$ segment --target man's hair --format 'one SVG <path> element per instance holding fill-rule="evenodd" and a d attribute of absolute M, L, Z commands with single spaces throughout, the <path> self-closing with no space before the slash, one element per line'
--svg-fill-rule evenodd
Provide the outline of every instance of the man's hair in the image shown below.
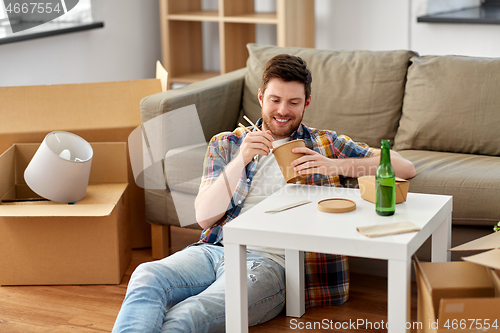
<path fill-rule="evenodd" d="M 262 94 L 263 96 L 269 81 L 273 78 L 278 78 L 286 82 L 296 81 L 304 84 L 305 90 L 305 100 L 306 102 L 311 94 L 311 87 L 312 77 L 305 61 L 299 57 L 286 54 L 279 54 L 268 61 L 264 68 L 260 88 Z"/>

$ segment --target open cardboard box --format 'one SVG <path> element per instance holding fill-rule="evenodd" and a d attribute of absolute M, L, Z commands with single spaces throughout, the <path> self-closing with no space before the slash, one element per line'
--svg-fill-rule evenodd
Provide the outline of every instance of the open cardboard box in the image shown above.
<path fill-rule="evenodd" d="M 481 253 L 463 258 L 463 262 L 426 263 L 415 260 L 415 266 L 418 289 L 418 322 L 423 325 L 419 332 L 448 332 L 452 331 L 469 332 L 482 332 L 486 325 L 490 327 L 489 331 L 500 331 L 500 231 L 451 249 L 451 251 L 467 251 L 490 250 Z"/>
<path fill-rule="evenodd" d="M 375 176 L 364 176 L 358 178 L 358 183 L 361 195 L 362 198 L 370 202 L 375 203 Z M 396 177 L 396 204 L 398 204 L 406 201 L 407 195 L 409 189 L 410 181 Z"/>
<path fill-rule="evenodd" d="M 6 151 L 13 143 L 41 143 L 47 134 L 57 130 L 71 132 L 80 136 L 89 142 L 127 142 L 130 134 L 135 128 L 141 125 L 140 102 L 144 97 L 161 92 L 166 86 L 167 73 L 157 63 L 157 79 L 111 82 L 31 86 L 0 87 L 0 153 Z M 151 247 L 151 237 L 150 226 L 145 219 L 145 205 L 144 190 L 135 184 L 130 161 L 127 157 L 129 190 L 128 194 L 127 218 L 131 219 L 132 239 L 132 248 Z"/>
<path fill-rule="evenodd" d="M 40 144 L 14 144 L 0 156 L 0 285 L 43 285 L 66 284 L 119 284 L 131 258 L 130 235 L 127 216 L 127 151 L 125 143 L 91 143 L 94 152 L 88 188 L 85 197 L 74 204 L 65 204 L 44 200 L 31 191 L 24 181 L 24 171 Z"/>

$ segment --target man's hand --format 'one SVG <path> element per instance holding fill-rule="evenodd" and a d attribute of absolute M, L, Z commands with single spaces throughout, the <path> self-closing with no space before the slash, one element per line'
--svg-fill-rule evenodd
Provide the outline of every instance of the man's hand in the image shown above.
<path fill-rule="evenodd" d="M 317 152 L 306 147 L 301 147 L 299 148 L 295 148 L 291 151 L 294 153 L 301 153 L 306 155 L 293 161 L 291 164 L 295 171 L 302 175 L 306 175 L 319 174 L 329 176 L 341 175 L 345 173 L 345 170 L 338 170 L 341 166 L 340 160 L 332 159 L 322 155 Z"/>
<path fill-rule="evenodd" d="M 246 165 L 258 154 L 267 156 L 271 152 L 269 151 L 273 148 L 272 144 L 273 138 L 270 131 L 262 132 L 264 131 L 249 132 L 245 137 L 240 148 L 240 155 L 243 159 L 244 165 Z"/>
<path fill-rule="evenodd" d="M 309 176 L 316 173 L 328 176 L 342 176 L 358 178 L 362 176 L 375 174 L 380 161 L 380 150 L 376 150 L 374 154 L 370 157 L 356 158 L 344 158 L 340 159 L 334 158 L 329 158 L 318 153 L 308 148 L 294 148 L 291 152 L 304 154 L 306 155 L 295 160 L 291 164 L 295 171 L 302 175 Z M 412 162 L 404 158 L 398 153 L 391 150 L 391 163 L 397 177 L 407 179 L 414 177 L 416 174 L 415 168 Z"/>
<path fill-rule="evenodd" d="M 227 210 L 233 194 L 236 189 L 238 182 L 245 167 L 252 159 L 256 154 L 268 155 L 272 146 L 273 137 L 267 132 L 258 131 L 249 133 L 244 138 L 238 154 L 226 167 L 219 176 L 212 184 L 200 189 L 197 197 L 195 201 L 195 209 L 197 222 L 204 229 L 209 228 L 223 216 Z"/>

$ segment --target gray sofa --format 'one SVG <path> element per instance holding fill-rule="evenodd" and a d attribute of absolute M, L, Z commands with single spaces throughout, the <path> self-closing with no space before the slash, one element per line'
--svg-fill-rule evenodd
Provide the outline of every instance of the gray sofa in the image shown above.
<path fill-rule="evenodd" d="M 280 53 L 289 53 L 303 57 L 312 72 L 312 103 L 305 113 L 303 121 L 307 126 L 334 130 L 375 147 L 379 147 L 381 139 L 390 139 L 395 150 L 415 164 L 418 174 L 410 181 L 410 192 L 453 195 L 453 246 L 492 232 L 493 225 L 500 220 L 500 81 L 500 59 L 477 58 L 458 56 L 419 56 L 416 52 L 402 50 L 378 52 L 360 51 L 332 51 L 297 48 L 280 48 L 273 46 L 248 44 L 249 56 L 246 68 L 177 89 L 146 97 L 141 103 L 141 114 L 143 122 L 188 105 L 195 104 L 206 142 L 216 133 L 233 130 L 244 114 L 254 121 L 261 117 L 257 96 L 263 66 L 269 58 Z M 146 190 L 146 212 L 149 223 L 161 225 L 187 225 L 196 228 L 193 205 L 202 172 L 206 145 L 198 145 L 194 148 L 173 147 L 168 153 L 163 168 L 173 170 L 183 161 L 182 179 L 173 181 L 166 180 L 168 189 Z M 185 208 L 180 222 L 172 194 L 181 199 Z M 425 244 L 418 254 L 426 259 L 429 246 Z M 183 124 L 168 124 L 163 130 L 167 132 Z M 347 179 L 345 186 L 356 186 L 356 180 Z M 189 127 L 183 132 L 189 135 Z"/>

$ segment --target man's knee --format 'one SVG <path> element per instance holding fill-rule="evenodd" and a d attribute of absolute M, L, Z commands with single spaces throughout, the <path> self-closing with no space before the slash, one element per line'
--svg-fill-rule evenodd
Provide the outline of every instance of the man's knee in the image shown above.
<path fill-rule="evenodd" d="M 167 311 L 162 332 L 216 332 L 224 330 L 225 318 L 224 293 L 220 293 L 220 295 L 196 295 L 188 298 L 182 302 L 176 305 Z"/>
<path fill-rule="evenodd" d="M 285 298 L 285 279 L 284 268 L 270 259 L 257 260 L 249 261 L 247 268 L 247 280 L 249 295 L 248 294 L 250 323 L 254 325 L 258 323 L 266 321 L 278 314 L 284 306 Z"/>
<path fill-rule="evenodd" d="M 156 267 L 158 263 L 154 262 L 146 262 L 148 263 L 143 263 L 138 266 L 133 272 L 131 276 L 129 284 L 129 288 L 132 287 L 148 286 L 150 287 L 155 285 L 159 283 L 159 279 L 163 278 Z"/>
<path fill-rule="evenodd" d="M 275 262 L 270 259 L 263 259 L 261 260 L 254 260 L 248 261 L 247 265 L 248 287 L 251 288 L 254 286 L 258 286 L 262 282 L 277 292 L 285 288 L 285 275 L 284 268 Z"/>

